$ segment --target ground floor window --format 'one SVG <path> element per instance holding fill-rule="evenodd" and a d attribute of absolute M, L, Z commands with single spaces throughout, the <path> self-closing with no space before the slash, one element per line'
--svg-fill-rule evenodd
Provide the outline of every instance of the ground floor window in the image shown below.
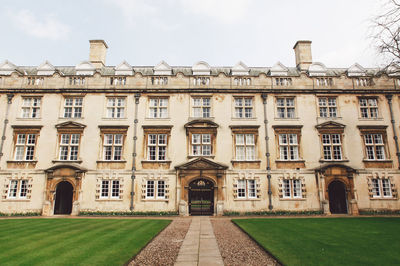
<path fill-rule="evenodd" d="M 28 195 L 28 180 L 24 180 L 10 180 L 10 182 L 8 188 L 7 197 L 11 199 L 26 199 Z"/>
<path fill-rule="evenodd" d="M 386 197 L 392 197 L 392 189 L 390 181 L 390 179 L 383 179 L 375 178 L 371 180 L 372 182 L 372 193 L 374 198 Z"/>
<path fill-rule="evenodd" d="M 120 195 L 120 181 L 118 180 L 102 180 L 101 187 L 101 198 L 105 199 L 103 198 L 119 199 Z"/>
<path fill-rule="evenodd" d="M 246 180 L 242 179 L 237 181 L 237 198 L 241 199 L 250 198 L 256 198 L 257 196 L 257 191 L 256 180 Z"/>
<path fill-rule="evenodd" d="M 164 180 L 147 180 L 146 185 L 146 199 L 164 199 L 166 195 L 166 184 Z"/>

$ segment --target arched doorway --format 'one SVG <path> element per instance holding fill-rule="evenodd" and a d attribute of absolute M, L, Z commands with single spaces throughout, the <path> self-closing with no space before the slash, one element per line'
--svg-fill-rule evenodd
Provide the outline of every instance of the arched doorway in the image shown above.
<path fill-rule="evenodd" d="M 212 215 L 214 212 L 214 185 L 212 181 L 206 179 L 200 178 L 190 182 L 189 187 L 189 215 Z"/>
<path fill-rule="evenodd" d="M 70 182 L 65 181 L 61 181 L 63 182 L 58 183 L 56 190 L 55 201 L 54 210 L 54 214 L 71 214 L 72 208 L 73 191 L 73 187 Z"/>
<path fill-rule="evenodd" d="M 340 181 L 336 180 L 330 183 L 328 187 L 330 212 L 333 214 L 347 214 L 348 212 L 347 207 L 346 188 L 344 183 Z"/>

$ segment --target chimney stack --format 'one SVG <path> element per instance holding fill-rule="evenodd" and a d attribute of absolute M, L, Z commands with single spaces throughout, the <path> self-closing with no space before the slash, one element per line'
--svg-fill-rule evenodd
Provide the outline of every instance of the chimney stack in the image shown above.
<path fill-rule="evenodd" d="M 312 62 L 311 44 L 312 42 L 308 40 L 301 40 L 297 41 L 293 48 L 295 51 L 296 65 L 299 70 L 303 71 L 307 71 Z"/>
<path fill-rule="evenodd" d="M 90 51 L 89 60 L 93 65 L 96 68 L 101 68 L 105 66 L 105 64 L 106 52 L 108 47 L 104 40 L 89 40 L 90 44 Z"/>

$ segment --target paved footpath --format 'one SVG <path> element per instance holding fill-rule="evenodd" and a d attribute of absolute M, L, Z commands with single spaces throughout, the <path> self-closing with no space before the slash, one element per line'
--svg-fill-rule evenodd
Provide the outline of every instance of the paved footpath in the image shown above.
<path fill-rule="evenodd" d="M 177 259 L 174 266 L 203 266 L 224 265 L 213 230 L 209 217 L 203 216 L 193 216 L 191 224 L 180 249 Z"/>

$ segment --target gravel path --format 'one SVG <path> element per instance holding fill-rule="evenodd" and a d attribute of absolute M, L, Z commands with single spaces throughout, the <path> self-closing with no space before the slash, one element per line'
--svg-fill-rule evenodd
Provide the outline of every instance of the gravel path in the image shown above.
<path fill-rule="evenodd" d="M 135 265 L 173 265 L 177 257 L 180 248 L 191 223 L 191 218 L 175 218 L 168 227 L 149 243 L 129 264 L 130 266 Z"/>
<path fill-rule="evenodd" d="M 216 218 L 211 220 L 218 245 L 225 264 L 229 266 L 238 265 L 280 265 L 267 253 L 261 248 L 251 239 L 231 222 L 230 219 Z"/>

